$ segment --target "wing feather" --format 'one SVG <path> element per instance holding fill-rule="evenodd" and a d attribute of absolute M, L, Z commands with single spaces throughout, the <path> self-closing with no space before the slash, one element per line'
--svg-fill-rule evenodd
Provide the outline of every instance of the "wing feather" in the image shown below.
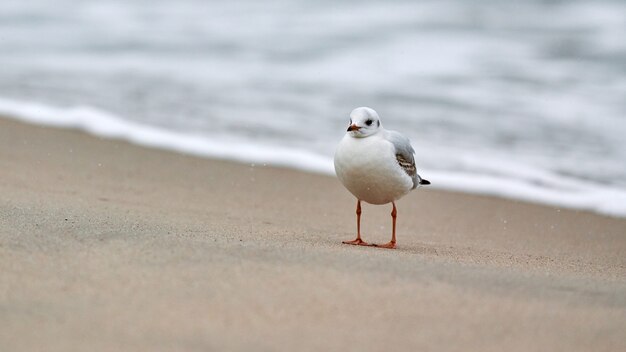
<path fill-rule="evenodd" d="M 387 131 L 387 139 L 394 145 L 396 159 L 398 163 L 403 169 L 413 180 L 413 188 L 415 188 L 421 184 L 430 184 L 430 182 L 420 177 L 417 172 L 415 162 L 414 154 L 415 152 L 408 138 L 395 131 Z"/>

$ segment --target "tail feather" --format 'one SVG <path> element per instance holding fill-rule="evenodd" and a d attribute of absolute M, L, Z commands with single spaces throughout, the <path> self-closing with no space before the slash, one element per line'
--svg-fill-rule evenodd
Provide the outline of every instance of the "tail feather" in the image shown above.
<path fill-rule="evenodd" d="M 421 179 L 419 183 L 421 185 L 430 185 L 431 183 L 431 182 L 425 179 Z"/>

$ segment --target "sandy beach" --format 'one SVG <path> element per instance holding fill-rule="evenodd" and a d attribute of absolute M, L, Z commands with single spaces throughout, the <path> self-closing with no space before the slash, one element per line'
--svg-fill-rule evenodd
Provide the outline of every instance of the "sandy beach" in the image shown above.
<path fill-rule="evenodd" d="M 272 167 L 211 160 L 134 146 L 124 142 L 100 139 L 75 131 L 38 127 L 0 119 L 0 351 L 11 351 L 395 351 L 626 351 L 626 220 L 490 197 L 421 189 L 398 202 L 398 250 L 389 250 L 342 245 L 341 240 L 353 239 L 355 233 L 354 198 L 332 177 Z M 390 206 L 363 206 L 363 236 L 367 241 L 386 242 L 390 235 Z"/>

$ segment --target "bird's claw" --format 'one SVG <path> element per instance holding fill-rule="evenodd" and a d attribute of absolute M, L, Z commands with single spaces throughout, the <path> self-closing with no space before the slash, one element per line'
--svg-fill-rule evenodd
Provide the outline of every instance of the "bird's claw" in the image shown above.
<path fill-rule="evenodd" d="M 385 244 L 372 244 L 371 246 L 380 248 L 393 249 L 395 248 L 395 242 L 389 242 Z"/>
<path fill-rule="evenodd" d="M 371 245 L 363 241 L 359 238 L 356 239 L 351 241 L 342 241 L 343 244 L 358 245 L 364 246 L 368 246 Z"/>

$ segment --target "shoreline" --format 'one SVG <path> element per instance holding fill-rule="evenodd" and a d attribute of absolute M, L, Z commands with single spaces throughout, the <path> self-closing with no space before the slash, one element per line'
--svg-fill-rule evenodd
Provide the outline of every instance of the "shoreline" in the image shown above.
<path fill-rule="evenodd" d="M 0 115 L 12 120 L 37 126 L 73 129 L 100 138 L 106 138 L 125 141 L 139 146 L 200 157 L 206 159 L 216 159 L 242 163 L 265 164 L 334 177 L 332 157 L 321 155 L 313 151 L 288 147 L 283 147 L 212 140 L 208 138 L 126 120 L 108 112 L 89 107 L 71 108 L 62 108 L 34 103 L 29 103 L 4 99 L 0 98 Z M 426 175 L 438 181 L 429 188 L 447 191 L 487 196 L 573 210 L 590 211 L 597 214 L 626 219 L 626 195 L 626 191 L 609 186 L 554 174 L 546 170 L 538 169 L 520 164 L 513 164 L 501 170 L 492 165 L 508 161 L 486 158 L 481 164 L 475 156 L 469 158 L 491 172 L 451 172 L 419 169 Z M 511 175 L 516 170 L 515 174 L 520 172 L 527 176 L 520 178 Z M 497 176 L 501 172 L 504 176 Z"/>
<path fill-rule="evenodd" d="M 466 349 L 522 351 L 527 349 L 614 350 L 625 347 L 622 333 L 626 326 L 626 219 L 484 196 L 420 188 L 398 202 L 398 250 L 346 246 L 341 241 L 354 237 L 354 200 L 335 178 L 288 169 L 240 164 L 136 146 L 123 141 L 98 138 L 77 131 L 35 126 L 0 118 L 0 265 L 2 272 L 0 296 L 0 348 L 9 350 L 66 349 L 121 350 L 145 349 L 168 350 L 218 349 L 247 350 L 251 348 L 317 350 L 322 348 L 376 350 L 383 348 L 455 350 Z M 379 243 L 388 240 L 390 223 L 388 207 L 364 205 L 363 212 L 363 239 Z M 374 338 L 385 334 L 390 340 Z"/>

